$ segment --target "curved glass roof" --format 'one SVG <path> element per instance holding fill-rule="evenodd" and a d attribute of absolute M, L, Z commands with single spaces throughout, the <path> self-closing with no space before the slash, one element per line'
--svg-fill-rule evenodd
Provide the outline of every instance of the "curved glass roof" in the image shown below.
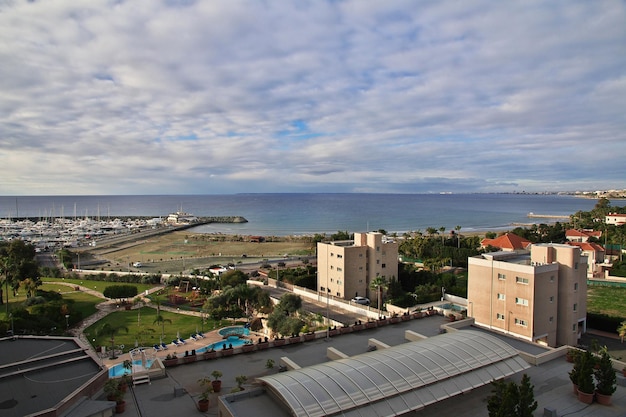
<path fill-rule="evenodd" d="M 469 330 L 462 330 L 359 355 L 350 358 L 333 361 L 283 373 L 258 378 L 283 401 L 295 416 L 327 416 L 337 414 L 345 416 L 392 416 L 423 408 L 427 405 L 489 383 L 494 380 L 512 375 L 530 367 L 512 347 L 499 339 L 486 333 Z"/>

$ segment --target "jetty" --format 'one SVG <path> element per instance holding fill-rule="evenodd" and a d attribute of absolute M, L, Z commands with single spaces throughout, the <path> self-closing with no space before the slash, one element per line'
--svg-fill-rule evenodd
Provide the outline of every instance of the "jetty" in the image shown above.
<path fill-rule="evenodd" d="M 536 214 L 532 212 L 531 212 L 526 216 L 529 218 L 538 218 L 557 219 L 568 219 L 571 217 L 568 215 L 556 215 L 540 214 Z"/>

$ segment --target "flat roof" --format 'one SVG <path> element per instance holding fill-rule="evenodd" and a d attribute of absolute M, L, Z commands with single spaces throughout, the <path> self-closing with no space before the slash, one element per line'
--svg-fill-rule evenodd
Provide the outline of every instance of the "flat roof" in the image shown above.
<path fill-rule="evenodd" d="M 0 416 L 20 417 L 36 413 L 52 408 L 65 401 L 76 391 L 95 380 L 100 374 L 107 371 L 73 338 L 30 337 L 21 337 L 0 339 L 0 405 Z"/>

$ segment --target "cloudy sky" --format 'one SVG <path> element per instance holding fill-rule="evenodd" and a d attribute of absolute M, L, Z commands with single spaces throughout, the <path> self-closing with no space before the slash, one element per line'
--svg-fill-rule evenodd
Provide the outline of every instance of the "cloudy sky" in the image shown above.
<path fill-rule="evenodd" d="M 626 188 L 626 7 L 623 1 L 456 1 L 282 0 L 278 1 L 108 0 L 0 0 L 0 195 L 107 194 L 214 194 L 250 192 L 381 192 L 386 193 L 530 191 Z"/>

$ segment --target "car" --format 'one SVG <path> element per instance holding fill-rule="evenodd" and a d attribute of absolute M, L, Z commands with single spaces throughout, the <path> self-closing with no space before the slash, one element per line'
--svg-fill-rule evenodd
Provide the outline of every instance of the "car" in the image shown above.
<path fill-rule="evenodd" d="M 370 301 L 368 298 L 359 296 L 357 296 L 351 299 L 352 302 L 363 305 L 370 305 Z"/>
<path fill-rule="evenodd" d="M 143 266 L 141 262 L 135 262 L 134 264 L 133 262 L 133 267 L 140 268 Z"/>

